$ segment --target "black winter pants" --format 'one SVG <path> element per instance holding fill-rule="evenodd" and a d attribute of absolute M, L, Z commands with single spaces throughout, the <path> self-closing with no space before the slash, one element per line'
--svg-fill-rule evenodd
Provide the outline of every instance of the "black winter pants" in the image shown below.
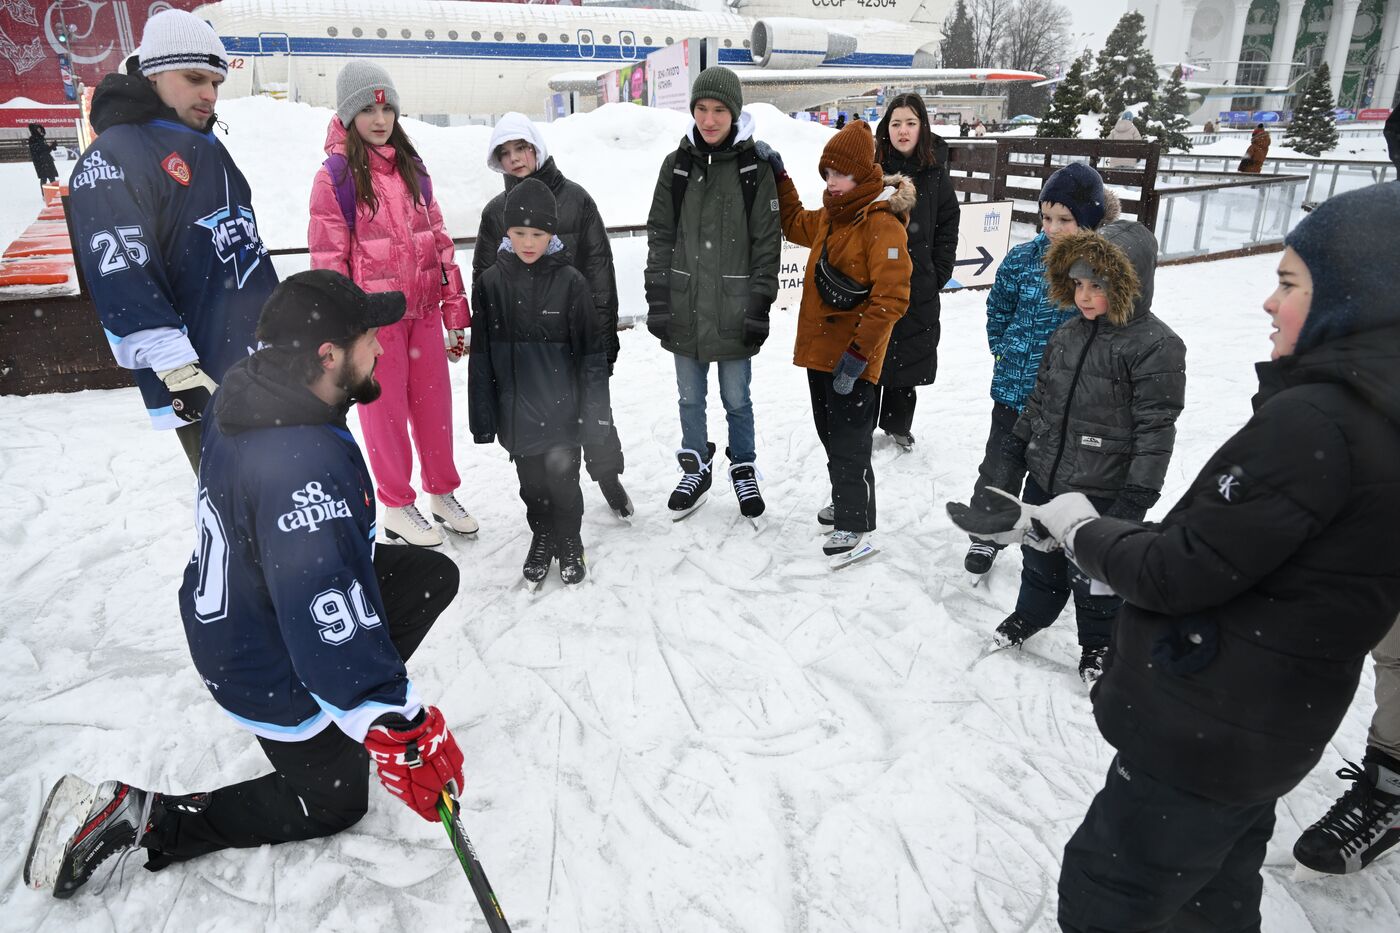
<path fill-rule="evenodd" d="M 1123 602 L 1119 596 L 1090 596 L 1091 581 L 1068 558 L 1063 550 L 1044 552 L 1022 545 L 1023 567 L 1016 612 L 1026 622 L 1039 629 L 1048 627 L 1055 622 L 1072 595 L 1075 603 L 1079 642 L 1082 648 L 1105 648 L 1110 644 L 1112 622 Z M 1032 478 L 1027 477 L 1022 498 L 1027 504 L 1043 504 L 1051 499 Z M 1092 497 L 1091 501 L 1102 513 L 1112 501 Z"/>
<path fill-rule="evenodd" d="M 532 533 L 553 535 L 557 538 L 578 537 L 583 513 L 583 498 L 579 482 L 580 448 L 555 448 L 541 455 L 514 457 L 520 484 L 520 496 L 526 506 L 528 523 Z"/>
<path fill-rule="evenodd" d="M 210 792 L 207 806 L 200 814 L 167 810 L 142 842 L 150 850 L 146 867 L 151 871 L 223 848 L 242 848 L 329 836 L 354 825 L 367 811 L 370 762 L 364 747 L 332 724 L 311 739 L 296 743 L 257 738 L 274 771 L 261 777 Z M 460 573 L 451 559 L 432 550 L 406 545 L 377 547 L 374 562 L 388 621 L 390 638 L 404 661 L 408 660 L 457 593 Z"/>
<path fill-rule="evenodd" d="M 616 427 L 613 423 L 609 428 L 609 433 L 603 441 L 595 444 L 583 445 L 583 455 L 588 475 L 596 483 L 621 475 L 624 471 L 624 455 Z"/>
<path fill-rule="evenodd" d="M 879 389 L 868 381 L 857 379 L 851 392 L 846 395 L 837 394 L 833 388 L 833 376 L 829 373 L 807 370 L 815 426 L 825 448 L 835 514 L 835 529 L 867 533 L 876 529 L 875 481 L 871 462 L 872 441 L 878 415 Z"/>
<path fill-rule="evenodd" d="M 910 434 L 917 401 L 916 389 L 912 386 L 906 387 L 897 387 L 881 386 L 880 391 L 880 407 L 877 427 L 882 431 L 892 434 Z"/>
<path fill-rule="evenodd" d="M 1112 760 L 1105 784 L 1065 848 L 1059 885 L 1059 925 L 1065 933 L 1256 933 L 1260 930 L 1261 868 L 1275 821 L 1275 800 L 1247 806 L 1223 804 L 1183 791 L 1152 777 L 1118 755 Z"/>
<path fill-rule="evenodd" d="M 1020 495 L 1026 472 L 1023 465 L 1008 463 L 1003 453 L 1003 444 L 1012 433 L 1019 414 L 1017 409 L 999 402 L 994 402 L 989 433 L 978 477 L 974 485 L 973 504 L 983 503 L 989 494 L 984 491 L 989 486 L 994 486 L 1014 495 Z M 1005 545 L 996 545 L 998 551 Z"/>

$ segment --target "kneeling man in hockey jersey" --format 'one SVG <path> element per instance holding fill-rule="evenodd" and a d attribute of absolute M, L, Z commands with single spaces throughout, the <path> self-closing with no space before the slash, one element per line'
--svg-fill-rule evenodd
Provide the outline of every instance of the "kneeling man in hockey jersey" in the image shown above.
<path fill-rule="evenodd" d="M 445 787 L 461 787 L 463 757 L 437 708 L 424 705 L 403 666 L 458 591 L 458 568 L 445 556 L 413 546 L 374 548 L 374 485 L 345 420 L 351 403 L 373 401 L 380 389 L 372 374 L 381 349 L 375 331 L 400 319 L 406 307 L 401 292 L 367 294 L 341 273 L 320 269 L 291 276 L 274 291 L 257 324 L 261 350 L 230 367 L 205 421 L 197 512 L 197 544 L 179 593 L 180 607 L 194 664 L 221 708 L 256 737 L 275 771 L 256 779 L 205 793 L 174 797 L 110 780 L 95 788 L 71 776 L 56 784 L 31 846 L 25 882 L 70 897 L 109 855 L 144 846 L 150 871 L 213 851 L 333 835 L 357 822 L 367 810 L 369 759 L 373 758 L 383 785 L 427 820 L 437 820 L 435 805 Z"/>

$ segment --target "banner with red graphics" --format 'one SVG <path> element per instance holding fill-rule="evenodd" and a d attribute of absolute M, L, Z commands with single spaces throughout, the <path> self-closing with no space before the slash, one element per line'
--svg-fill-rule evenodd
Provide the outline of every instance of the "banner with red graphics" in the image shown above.
<path fill-rule="evenodd" d="M 126 57 L 135 51 L 147 18 L 167 8 L 193 10 L 208 0 L 0 0 L 0 128 L 23 127 L 32 122 L 58 127 L 72 127 L 78 111 L 74 98 L 74 79 L 92 88 L 105 74 L 120 70 Z"/>

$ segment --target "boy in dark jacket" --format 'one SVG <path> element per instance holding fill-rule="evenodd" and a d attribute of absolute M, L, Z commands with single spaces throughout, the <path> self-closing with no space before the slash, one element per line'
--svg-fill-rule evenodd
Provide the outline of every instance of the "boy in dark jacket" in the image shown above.
<path fill-rule="evenodd" d="M 1049 338 L 1033 392 L 1003 448 L 1011 469 L 1027 471 L 1024 500 L 1035 505 L 1070 490 L 1086 494 L 1104 514 L 1139 521 L 1158 498 L 1174 445 L 1175 422 L 1185 403 L 1185 348 L 1180 338 L 1151 312 L 1157 244 L 1150 231 L 1139 223 L 1120 220 L 1094 231 L 1083 231 L 1054 242 L 1045 258 L 1050 301 L 1078 307 L 1079 314 L 1062 324 Z M 1015 611 L 998 626 L 994 640 L 1001 647 L 1018 646 L 1054 622 L 1073 593 L 1081 647 L 1080 676 L 1089 685 L 1100 676 L 1114 618 L 1122 602 L 1116 595 L 1093 595 L 1089 581 L 1059 550 L 1045 551 L 1023 546 L 1022 584 Z"/>
<path fill-rule="evenodd" d="M 489 201 L 482 212 L 476 248 L 473 254 L 473 278 L 479 277 L 497 260 L 499 244 L 506 235 L 504 208 L 507 193 L 525 177 L 544 181 L 556 198 L 558 237 L 566 249 L 562 255 L 584 274 L 590 285 L 601 333 L 607 348 L 609 376 L 612 372 L 621 346 L 618 336 L 618 299 L 614 261 L 606 228 L 595 202 L 581 185 L 567 178 L 557 166 L 534 122 L 519 113 L 507 113 L 495 124 L 486 165 L 504 176 L 504 190 Z M 615 423 L 602 446 L 586 445 L 583 452 L 587 473 L 597 482 L 610 508 L 620 517 L 629 518 L 635 510 L 620 478 L 626 464 Z"/>
<path fill-rule="evenodd" d="M 1059 922 L 1064 931 L 1178 929 L 1259 930 L 1263 862 L 1278 798 L 1292 790 L 1319 761 L 1353 699 L 1368 652 L 1391 630 L 1400 607 L 1400 552 L 1393 546 L 1400 510 L 1400 314 L 1394 300 L 1393 274 L 1355 244 L 1382 242 L 1400 225 L 1400 182 L 1335 195 L 1320 205 L 1286 238 L 1277 289 L 1263 304 L 1274 325 L 1272 360 L 1256 365 L 1260 384 L 1251 420 L 1211 456 L 1179 502 L 1156 525 L 1100 516 L 1082 494 L 1070 493 L 1028 510 L 1090 577 L 1110 585 L 1127 600 L 1115 624 L 1113 656 L 1092 697 L 1099 730 L 1117 752 L 1102 789 L 1066 848 L 1059 884 Z M 1349 855 L 1361 855 L 1376 827 L 1368 813 L 1363 830 L 1345 840 Z"/>
<path fill-rule="evenodd" d="M 597 320 L 589 281 L 564 257 L 564 246 L 554 235 L 557 223 L 556 202 L 547 185 L 535 179 L 525 179 L 511 189 L 504 207 L 508 240 L 500 245 L 498 260 L 474 282 L 474 313 L 469 380 L 469 419 L 475 443 L 490 443 L 498 437 L 515 462 L 533 538 L 522 573 L 533 588 L 542 583 L 555 556 L 559 558 L 561 579 L 567 584 L 579 583 L 585 576 L 584 550 L 580 535 L 583 501 L 579 485 L 580 445 L 599 443 L 610 433 L 607 342 Z"/>

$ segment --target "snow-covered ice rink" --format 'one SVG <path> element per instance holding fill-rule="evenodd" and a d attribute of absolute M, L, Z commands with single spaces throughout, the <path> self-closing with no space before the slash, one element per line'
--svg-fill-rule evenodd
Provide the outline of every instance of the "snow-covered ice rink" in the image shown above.
<path fill-rule="evenodd" d="M 463 571 L 461 592 L 409 666 L 424 695 L 442 708 L 466 755 L 465 823 L 514 930 L 776 933 L 780 931 L 1054 931 L 1060 852 L 1102 782 L 1112 752 L 1099 737 L 1081 684 L 1071 611 L 1025 649 L 981 657 L 994 627 L 1014 606 L 1021 558 L 1008 550 L 983 588 L 973 589 L 961 567 L 966 541 L 945 518 L 944 503 L 968 495 L 988 426 L 990 363 L 983 331 L 985 291 L 944 295 L 939 383 L 920 392 L 913 453 L 876 438 L 880 555 L 836 574 L 826 568 L 814 513 L 828 501 L 824 456 L 811 421 L 804 373 L 790 364 L 795 318 L 774 312 L 773 333 L 754 365 L 753 393 L 768 514 L 755 534 L 720 478 L 706 507 L 678 525 L 665 514 L 679 433 L 671 359 L 644 330 L 625 331 L 612 396 L 638 516 L 630 527 L 617 522 L 585 479 L 588 581 L 565 590 L 555 574 L 537 596 L 522 591 L 519 568 L 529 541 L 513 469 L 501 448 L 472 446 L 466 420 L 466 365 L 452 369 L 462 500 L 483 524 L 478 540 L 447 543 Z M 65 772 L 183 793 L 257 776 L 268 767 L 255 741 L 216 707 L 189 661 L 175 595 L 193 541 L 191 476 L 174 437 L 150 431 L 135 390 L 0 399 L 0 717 L 1 929 L 58 931 L 483 930 L 478 909 L 441 827 L 423 822 L 374 784 L 369 815 L 350 831 L 323 841 L 215 854 L 152 876 L 131 859 L 122 878 L 63 903 L 23 888 L 19 871 L 47 787 Z M 1159 270 L 1156 309 L 1188 345 L 1188 397 L 1159 515 L 1171 505 L 1210 453 L 1246 419 L 1270 325 L 1259 304 L 1272 287 L 1276 255 Z M 1350 713 L 1317 770 L 1281 803 L 1265 869 L 1264 928 L 1274 933 L 1387 933 L 1400 917 L 1400 858 L 1388 857 L 1358 876 L 1294 883 L 1290 846 L 1344 787 L 1331 771 L 1361 754 L 1372 705 L 1369 669 Z M 259 216 L 269 228 L 294 231 L 305 195 L 262 193 L 276 181 L 250 172 Z M 624 300 L 640 305 L 642 240 L 616 242 Z M 613 181 L 650 191 L 654 162 Z M 723 411 L 711 388 L 711 438 L 724 447 Z M 269 162 L 286 154 L 282 139 L 268 140 Z"/>

